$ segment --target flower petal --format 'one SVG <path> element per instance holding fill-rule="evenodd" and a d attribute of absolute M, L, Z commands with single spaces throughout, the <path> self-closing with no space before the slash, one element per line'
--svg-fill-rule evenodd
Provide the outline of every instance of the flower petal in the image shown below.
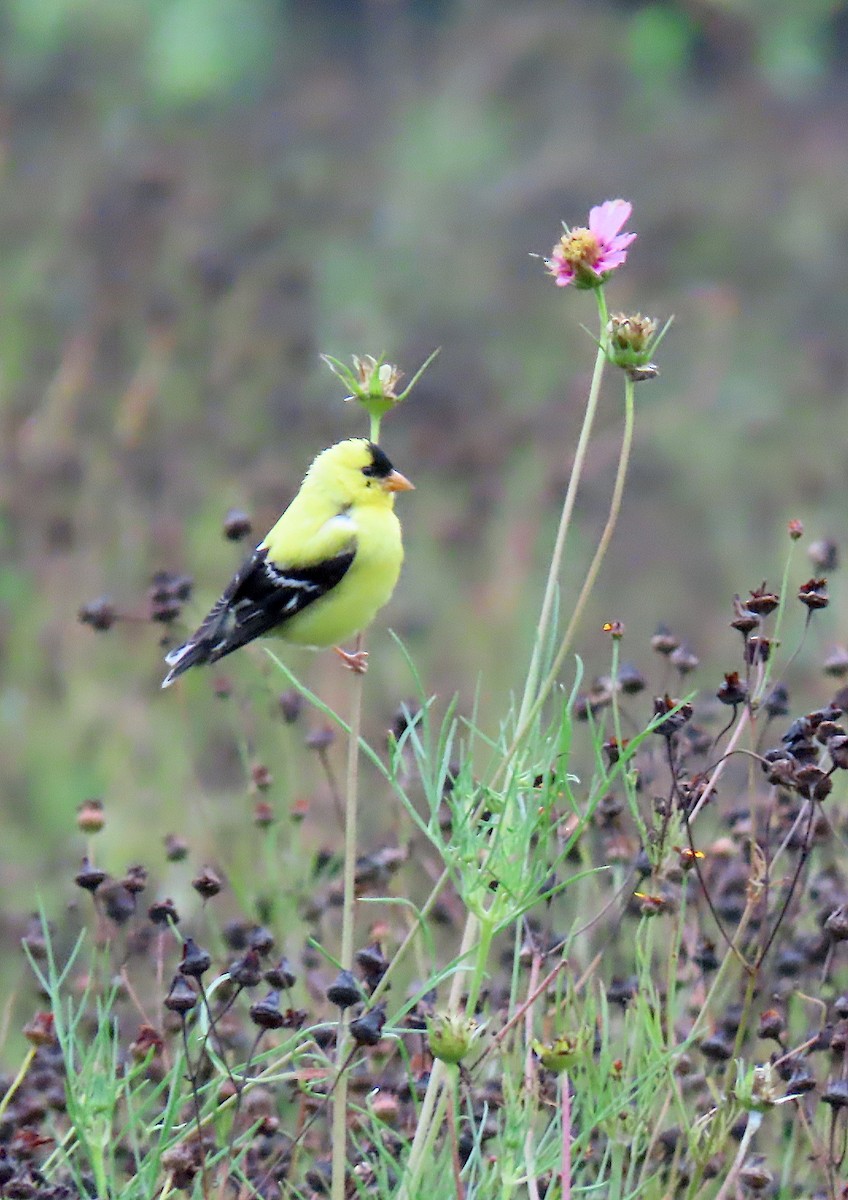
<path fill-rule="evenodd" d="M 620 199 L 616 199 L 591 208 L 589 219 L 589 228 L 601 242 L 611 241 L 619 232 L 623 226 L 629 219 L 632 213 L 632 203 Z"/>

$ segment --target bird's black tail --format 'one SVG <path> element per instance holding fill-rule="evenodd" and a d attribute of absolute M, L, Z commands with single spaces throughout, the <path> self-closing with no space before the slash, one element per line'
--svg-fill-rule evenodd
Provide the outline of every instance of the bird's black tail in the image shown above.
<path fill-rule="evenodd" d="M 164 679 L 161 685 L 163 689 L 169 687 L 179 676 L 192 667 L 208 662 L 211 656 L 211 644 L 207 638 L 201 639 L 191 639 L 182 645 L 171 650 L 165 657 L 165 661 L 172 668 Z"/>

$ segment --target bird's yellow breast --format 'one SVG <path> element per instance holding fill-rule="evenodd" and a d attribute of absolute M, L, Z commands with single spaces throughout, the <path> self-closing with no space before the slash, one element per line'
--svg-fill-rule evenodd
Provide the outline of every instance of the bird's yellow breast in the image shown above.
<path fill-rule="evenodd" d="M 369 625 L 376 614 L 389 600 L 398 580 L 403 560 L 403 552 L 400 523 L 390 507 L 362 507 L 351 520 L 351 532 L 355 540 L 356 548 L 353 562 L 339 585 L 282 626 L 278 633 L 284 640 L 301 645 L 325 647 L 344 642 Z"/>

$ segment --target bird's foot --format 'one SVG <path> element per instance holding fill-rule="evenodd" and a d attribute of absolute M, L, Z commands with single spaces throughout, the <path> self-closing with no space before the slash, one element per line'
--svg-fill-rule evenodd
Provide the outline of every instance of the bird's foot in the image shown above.
<path fill-rule="evenodd" d="M 342 648 L 337 646 L 332 648 L 341 659 L 346 667 L 357 674 L 366 674 L 368 667 L 368 652 L 359 650 L 352 653 L 346 651 Z"/>

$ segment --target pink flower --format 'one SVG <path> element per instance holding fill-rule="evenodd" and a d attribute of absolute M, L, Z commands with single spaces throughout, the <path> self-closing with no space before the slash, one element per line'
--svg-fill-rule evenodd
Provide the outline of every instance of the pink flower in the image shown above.
<path fill-rule="evenodd" d="M 544 260 L 546 268 L 561 288 L 572 283 L 581 288 L 592 288 L 600 286 L 611 272 L 626 262 L 627 249 L 636 237 L 636 233 L 621 233 L 622 226 L 630 219 L 633 204 L 618 198 L 592 208 L 589 215 L 589 226 L 570 229 L 564 225 L 565 232 L 549 257 Z"/>

